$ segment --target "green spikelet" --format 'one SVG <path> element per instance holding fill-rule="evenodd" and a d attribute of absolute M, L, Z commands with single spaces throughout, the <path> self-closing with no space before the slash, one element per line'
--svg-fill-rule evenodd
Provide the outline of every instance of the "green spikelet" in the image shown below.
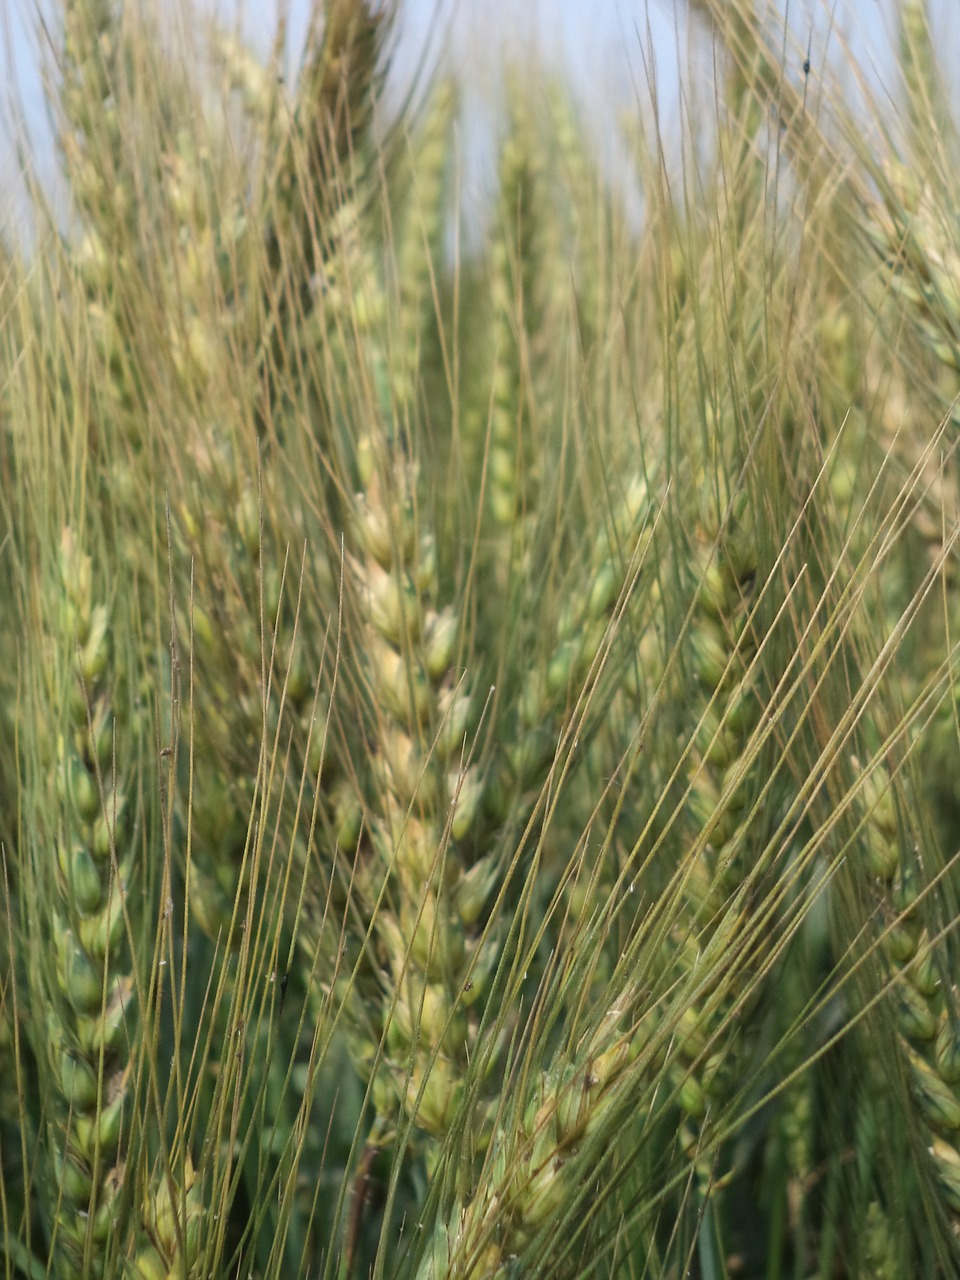
<path fill-rule="evenodd" d="M 491 364 L 489 448 L 486 485 L 490 516 L 514 548 L 510 556 L 521 556 L 520 528 L 536 502 L 536 462 L 532 452 L 530 361 L 528 335 L 534 331 L 534 318 L 526 309 L 532 306 L 531 284 L 539 186 L 538 143 L 533 124 L 514 83 L 510 94 L 507 131 L 501 145 L 496 220 L 493 231 L 490 351 Z"/>
<path fill-rule="evenodd" d="M 478 862 L 471 877 L 463 842 L 472 829 L 482 795 L 482 779 L 464 756 L 465 740 L 443 729 L 457 704 L 469 715 L 469 692 L 454 675 L 457 633 L 452 610 L 439 611 L 436 554 L 431 535 L 416 524 L 415 470 L 371 441 L 355 523 L 362 554 L 352 565 L 369 632 L 365 648 L 378 698 L 377 755 L 373 763 L 370 846 L 373 894 L 386 884 L 386 905 L 376 912 L 373 901 L 366 903 L 383 961 L 381 1024 L 395 1099 L 383 1089 L 376 1094 L 381 1128 L 390 1129 L 398 1102 L 421 1131 L 442 1140 L 457 1113 L 477 1022 L 467 1009 L 485 994 L 472 926 L 493 883 L 490 869 Z M 361 1049 L 362 1060 L 372 1060 L 375 1044 Z M 470 973 L 470 1001 L 462 1000 Z M 478 898 L 468 909 L 467 896 Z"/>
<path fill-rule="evenodd" d="M 116 6 L 109 0 L 73 0 L 65 6 L 65 80 L 61 96 L 67 127 L 60 140 L 71 178 L 71 188 L 89 216 L 91 225 L 83 255 L 91 271 L 101 276 L 105 265 L 106 246 L 133 214 L 135 195 L 129 172 L 123 162 L 121 124 L 123 104 L 129 85 L 126 80 L 126 60 L 130 51 L 124 48 Z"/>
<path fill-rule="evenodd" d="M 133 868 L 132 847 L 135 813 L 130 787 L 135 777 L 129 721 L 116 715 L 125 708 L 125 690 L 105 605 L 96 603 L 91 557 L 83 553 L 69 527 L 62 535 L 56 574 L 45 595 L 46 629 L 35 651 L 41 669 L 33 674 L 33 715 L 57 729 L 38 741 L 29 828 L 40 907 L 32 925 L 53 941 L 51 966 L 33 979 L 47 988 L 38 997 L 48 1012 L 44 1038 L 35 1048 L 48 1064 L 52 1093 L 47 1131 L 51 1167 L 48 1208 L 54 1232 L 57 1275 L 103 1274 L 110 1228 L 123 1179 L 122 1147 L 133 1050 L 137 1039 L 137 1008 L 127 949 L 126 917 Z"/>
<path fill-rule="evenodd" d="M 945 87 L 938 71 L 926 0 L 905 0 L 898 8 L 899 32 L 899 63 L 906 87 L 907 109 L 911 132 L 910 144 L 917 157 L 925 157 L 941 148 L 951 137 L 952 129 L 949 114 L 944 108 Z"/>
<path fill-rule="evenodd" d="M 717 522 L 708 520 L 699 525 L 695 555 L 698 601 L 689 632 L 690 670 L 699 690 L 702 712 L 696 731 L 689 802 L 694 824 L 705 835 L 699 860 L 705 865 L 691 880 L 694 894 L 698 883 L 709 887 L 706 898 L 692 904 L 699 918 L 708 919 L 744 879 L 748 869 L 740 861 L 742 841 L 738 830 L 745 813 L 750 787 L 743 759 L 761 708 L 748 670 L 755 642 L 746 625 L 757 567 L 744 494 L 739 509 L 721 535 Z"/>
<path fill-rule="evenodd" d="M 567 717 L 580 696 L 605 643 L 610 640 L 611 620 L 626 584 L 633 585 L 631 602 L 638 631 L 649 617 L 654 588 L 653 574 L 647 571 L 652 539 L 651 530 L 652 510 L 649 484 L 644 477 L 634 476 L 626 482 L 624 492 L 605 524 L 597 533 L 587 561 L 577 567 L 577 576 L 551 636 L 542 668 L 528 671 L 517 701 L 516 720 L 508 726 L 505 755 L 489 799 L 491 811 L 502 821 L 519 794 L 535 792 L 543 783 Z"/>
<path fill-rule="evenodd" d="M 578 1044 L 557 1053 L 548 1068 L 525 1079 L 520 1096 L 508 1109 L 487 1150 L 480 1193 L 456 1205 L 450 1217 L 439 1222 L 417 1273 L 417 1280 L 442 1280 L 463 1275 L 475 1280 L 492 1280 L 538 1262 L 559 1278 L 581 1274 L 576 1250 L 564 1251 L 564 1241 L 550 1235 L 550 1225 L 580 1192 L 592 1166 L 601 1165 L 629 1108 L 633 1120 L 643 1116 L 651 1101 L 639 1059 L 648 1037 L 646 1026 L 630 1024 L 638 993 L 628 989 L 618 1001 L 598 1011 Z M 581 1243 L 582 1257 L 588 1257 L 590 1234 Z"/>
<path fill-rule="evenodd" d="M 456 88 L 450 80 L 439 80 L 433 89 L 420 127 L 411 142 L 410 192 L 403 209 L 403 226 L 397 249 L 397 296 L 399 311 L 396 323 L 397 334 L 391 357 L 394 367 L 392 379 L 397 406 L 402 413 L 418 385 L 422 346 L 429 333 L 429 321 L 435 310 L 433 294 L 442 258 L 445 218 L 444 183 L 448 152 L 448 140 L 457 108 Z"/>
<path fill-rule="evenodd" d="M 208 1273 L 202 1255 L 202 1232 L 204 1217 L 200 1186 L 191 1161 L 187 1156 L 180 1178 L 176 1178 L 161 1169 L 154 1176 L 141 1208 L 141 1213 L 147 1241 L 139 1245 L 129 1265 L 130 1280 L 165 1280 L 173 1276 L 186 1276 L 188 1280 L 196 1280 Z"/>
<path fill-rule="evenodd" d="M 865 1225 L 863 1248 L 863 1252 L 866 1269 L 863 1274 L 875 1276 L 880 1280 L 894 1280 L 901 1274 L 898 1263 L 890 1225 L 879 1202 L 875 1201 L 870 1204 Z"/>
<path fill-rule="evenodd" d="M 597 345 L 595 354 L 599 359 L 610 320 L 613 281 L 612 262 L 617 247 L 607 192 L 591 156 L 591 144 L 576 117 L 574 105 L 566 91 L 553 84 L 548 97 L 561 174 L 564 205 L 569 202 L 573 223 L 571 230 L 577 314 L 582 340 L 589 352 Z M 543 250 L 544 264 L 563 255 L 565 240 Z M 532 329 L 535 342 L 537 333 L 552 331 L 541 315 Z M 561 281 L 555 281 L 553 287 L 557 289 Z M 562 294 L 556 300 L 562 304 Z"/>
<path fill-rule="evenodd" d="M 308 38 L 297 98 L 292 107 L 293 127 L 285 132 L 282 155 L 273 180 L 274 215 L 267 239 L 267 251 L 274 269 L 292 271 L 290 300 L 307 289 L 311 275 L 321 266 L 318 250 L 326 243 L 326 224 L 352 194 L 359 173 L 372 161 L 369 132 L 382 69 L 379 64 L 387 29 L 386 16 L 369 0 L 333 0 L 315 12 Z"/>
<path fill-rule="evenodd" d="M 922 812 L 907 802 L 913 780 L 907 772 L 892 778 L 886 768 L 877 765 L 864 779 L 861 794 L 866 819 L 860 831 L 860 847 L 864 870 L 869 876 L 885 926 L 882 974 L 891 984 L 891 1000 L 895 1002 L 896 1038 L 913 1115 L 926 1135 L 929 1155 L 928 1175 L 942 1198 L 945 1211 L 956 1220 L 956 1167 L 960 1162 L 960 1069 L 957 1065 L 955 993 L 942 984 L 944 953 L 924 929 L 924 910 L 919 901 L 920 871 L 915 851 L 905 843 L 911 820 Z"/>

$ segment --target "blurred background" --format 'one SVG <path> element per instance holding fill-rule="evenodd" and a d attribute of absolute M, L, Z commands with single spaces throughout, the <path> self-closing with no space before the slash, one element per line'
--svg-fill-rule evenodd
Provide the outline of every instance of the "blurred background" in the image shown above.
<path fill-rule="evenodd" d="M 464 87 L 465 115 L 463 151 L 470 158 L 464 177 L 463 206 L 480 198 L 493 164 L 496 112 L 503 66 L 511 59 L 528 66 L 536 60 L 567 78 L 607 165 L 616 168 L 618 123 L 625 112 L 650 111 L 656 101 L 660 124 L 667 135 L 698 109 L 695 94 L 712 93 L 712 52 L 707 22 L 691 0 L 408 0 L 401 0 L 388 88 L 388 107 L 396 110 L 411 89 L 438 65 L 455 72 Z M 50 0 L 0 0 L 0 226 L 25 232 L 27 224 L 22 155 L 28 154 L 43 187 L 57 198 L 55 132 L 45 100 L 44 80 L 55 79 L 59 40 L 58 5 Z M 787 62 L 800 75 L 809 50 L 812 94 L 823 86 L 825 65 L 854 62 L 859 75 L 845 74 L 840 81 L 849 91 L 895 96 L 892 75 L 896 0 L 779 0 Z M 309 20 L 310 0 L 263 0 L 259 4 L 209 3 L 204 0 L 154 0 L 172 32 L 188 33 L 197 47 L 197 15 L 215 18 L 225 28 L 237 31 L 263 58 L 268 56 L 281 17 L 286 21 L 286 76 L 294 77 Z M 956 0 L 928 0 L 931 20 L 946 65 L 960 56 L 960 6 Z M 834 92 L 837 80 L 825 80 Z"/>

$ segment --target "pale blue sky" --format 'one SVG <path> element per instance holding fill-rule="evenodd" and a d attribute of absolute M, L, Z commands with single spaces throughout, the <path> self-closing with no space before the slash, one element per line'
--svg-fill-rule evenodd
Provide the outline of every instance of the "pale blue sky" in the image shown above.
<path fill-rule="evenodd" d="M 528 59 L 535 52 L 567 73 L 599 141 L 612 136 L 618 115 L 638 102 L 649 103 L 650 48 L 653 53 L 662 118 L 669 121 L 678 111 L 678 68 L 696 67 L 694 89 L 709 78 L 709 60 L 702 22 L 688 22 L 686 0 L 479 0 L 401 0 L 394 78 L 395 88 L 408 82 L 423 58 L 441 53 L 467 85 L 467 101 L 474 104 L 478 135 L 482 133 L 483 103 L 497 97 L 498 72 L 509 49 Z M 39 74 L 40 15 L 58 11 L 52 0 L 0 0 L 0 85 L 8 81 L 0 103 L 0 224 L 16 212 L 16 165 L 11 126 L 17 116 L 25 122 L 44 174 L 53 173 L 52 148 Z M 892 0 L 783 0 L 794 33 L 803 45 L 812 31 L 814 46 L 824 43 L 833 16 L 832 54 L 840 60 L 843 40 L 851 42 L 858 63 L 876 84 L 889 83 Z M 960 0 L 931 0 L 932 20 L 948 66 L 960 62 Z M 253 45 L 267 49 L 281 0 L 246 5 L 243 25 Z M 290 0 L 292 59 L 304 29 L 309 0 Z M 238 7 L 230 0 L 201 5 L 234 22 Z M 172 13 L 184 10 L 180 0 L 166 0 Z"/>

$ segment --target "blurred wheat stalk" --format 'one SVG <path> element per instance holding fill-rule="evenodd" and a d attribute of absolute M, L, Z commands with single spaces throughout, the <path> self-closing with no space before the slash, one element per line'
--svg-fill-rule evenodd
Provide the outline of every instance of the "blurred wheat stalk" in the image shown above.
<path fill-rule="evenodd" d="M 422 1280 L 619 1275 L 951 1277 L 960 1261 L 960 1030 L 956 946 L 960 681 L 956 669 L 957 136 L 921 0 L 899 8 L 900 128 L 878 107 L 867 136 L 828 66 L 786 43 L 776 14 L 746 0 L 691 6 L 713 33 L 722 80 L 684 168 L 671 163 L 650 120 L 623 128 L 632 170 L 615 182 L 602 172 L 564 84 L 519 72 L 506 77 L 494 189 L 478 244 L 461 242 L 458 85 L 438 77 L 388 120 L 381 107 L 397 12 L 368 0 L 318 0 L 293 86 L 280 75 L 282 39 L 267 66 L 217 27 L 189 58 L 163 18 L 105 0 L 65 0 L 53 104 L 72 205 L 62 234 L 35 188 L 35 249 L 5 248 L 0 270 L 0 472 L 2 476 L 0 752 L 0 1235 L 6 1276 L 411 1276 Z"/>

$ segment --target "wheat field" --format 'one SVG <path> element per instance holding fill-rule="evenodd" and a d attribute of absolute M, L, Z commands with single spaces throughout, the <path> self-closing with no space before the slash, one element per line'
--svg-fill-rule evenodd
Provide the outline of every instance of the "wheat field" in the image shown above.
<path fill-rule="evenodd" d="M 712 44 L 716 83 L 676 147 L 650 101 L 620 125 L 625 170 L 610 174 L 562 76 L 536 65 L 507 66 L 497 110 L 495 187 L 479 215 L 462 198 L 463 84 L 436 71 L 392 113 L 382 107 L 399 18 L 376 0 L 316 0 L 301 65 L 290 81 L 211 20 L 188 51 L 164 27 L 164 7 L 61 0 L 50 105 L 70 211 L 60 220 L 23 151 L 33 241 L 0 240 L 0 1249 L 5 1278 L 506 1280 L 602 1277 L 721 1280 L 953 1277 L 960 1274 L 960 992 L 957 975 L 960 820 L 960 577 L 956 440 L 960 417 L 960 136 L 924 0 L 899 5 L 896 71 L 862 116 L 842 82 L 867 83 L 855 62 L 810 61 L 765 0 L 690 0 L 690 20 Z"/>

